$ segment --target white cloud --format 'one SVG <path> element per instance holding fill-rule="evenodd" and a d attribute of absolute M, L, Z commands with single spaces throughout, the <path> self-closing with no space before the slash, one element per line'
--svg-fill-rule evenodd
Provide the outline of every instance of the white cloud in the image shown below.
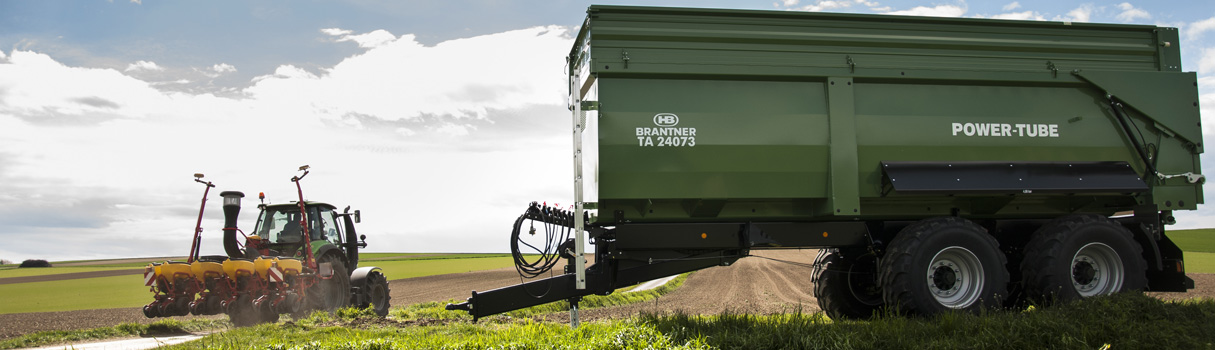
<path fill-rule="evenodd" d="M 1026 11 L 1022 12 L 1005 13 L 992 16 L 990 18 L 997 19 L 1020 20 L 1031 20 L 1044 21 L 1045 17 L 1039 13 L 1034 11 Z"/>
<path fill-rule="evenodd" d="M 165 68 L 159 66 L 155 63 L 150 61 L 145 61 L 141 60 L 134 63 L 129 64 L 127 68 L 123 71 L 131 72 L 129 71 L 163 71 Z"/>
<path fill-rule="evenodd" d="M 338 28 L 325 28 L 320 30 L 323 33 L 332 36 L 339 36 L 348 35 L 354 32 L 350 30 L 345 30 Z"/>
<path fill-rule="evenodd" d="M 964 6 L 954 5 L 937 5 L 932 7 L 918 6 L 911 9 L 887 12 L 884 14 L 899 15 L 922 16 L 943 17 L 961 17 L 968 11 Z"/>
<path fill-rule="evenodd" d="M 391 42 L 397 39 L 395 35 L 385 30 L 376 30 L 365 34 L 352 35 L 353 31 L 334 28 L 322 29 L 323 33 L 333 36 L 340 36 L 336 41 L 340 42 L 353 41 L 363 48 L 374 48 Z"/>
<path fill-rule="evenodd" d="M 1124 22 L 1132 22 L 1139 19 L 1150 19 L 1151 15 L 1145 10 L 1135 7 L 1129 3 L 1124 2 L 1116 6 L 1123 11 L 1114 17 L 1117 19 Z"/>
<path fill-rule="evenodd" d="M 1013 2 L 1006 5 L 1001 9 L 1004 11 L 1011 11 L 1019 8 L 1022 6 L 1016 1 Z"/>
<path fill-rule="evenodd" d="M 851 7 L 854 3 L 846 0 L 817 0 L 814 4 L 802 6 L 797 8 L 793 8 L 793 10 L 801 11 L 814 12 L 847 8 Z M 797 5 L 796 1 L 791 5 L 786 0 L 786 6 L 792 6 Z M 855 3 L 862 3 L 860 1 L 856 1 Z"/>
<path fill-rule="evenodd" d="M 130 3 L 138 4 L 142 5 L 142 0 L 130 0 Z"/>
<path fill-rule="evenodd" d="M 520 161 L 531 159 L 564 159 L 568 149 L 568 112 L 564 107 L 565 77 L 559 72 L 572 40 L 565 27 L 540 27 L 422 45 L 408 35 L 374 46 L 333 66 L 317 67 L 284 64 L 228 97 L 162 90 L 156 87 L 181 81 L 148 82 L 116 70 L 66 66 L 44 53 L 14 50 L 0 65 L 0 207 L 0 240 L 13 243 L 0 246 L 3 258 L 69 258 L 164 255 L 189 248 L 188 233 L 164 235 L 194 223 L 200 191 L 189 174 L 203 172 L 223 190 L 265 191 L 272 202 L 294 200 L 295 189 L 287 180 L 300 164 L 311 164 L 315 170 L 304 185 L 308 197 L 362 208 L 371 251 L 504 251 L 503 230 L 530 200 L 562 201 L 572 196 L 567 185 L 572 172 L 567 163 Z M 204 254 L 219 253 L 219 210 L 210 205 L 204 223 Z M 53 231 L 58 240 L 83 242 L 79 251 L 20 237 L 41 237 Z M 429 219 L 403 228 L 391 213 L 409 212 Z M 458 209 L 474 202 L 491 204 L 472 218 Z M 529 55 L 495 55 L 493 65 L 485 64 L 485 52 L 529 52 Z M 98 253 L 101 242 L 129 242 L 120 248 Z M 197 70 L 212 73 L 229 70 L 222 63 Z M 251 230 L 253 214 L 245 212 L 240 225 Z M 140 71 L 154 66 L 150 62 L 133 65 Z M 59 226 L 40 227 L 40 218 Z M 427 200 L 401 202 L 400 196 Z"/>
<path fill-rule="evenodd" d="M 224 73 L 235 72 L 238 70 L 233 66 L 226 63 L 221 63 L 212 66 L 210 68 L 213 72 L 221 74 Z"/>
<path fill-rule="evenodd" d="M 783 5 L 787 7 L 796 6 L 799 2 L 799 0 L 784 0 L 783 3 Z"/>
<path fill-rule="evenodd" d="M 317 75 L 291 65 L 280 66 L 273 76 L 262 76 L 245 92 L 264 100 L 309 100 L 315 114 L 330 120 L 339 120 L 349 115 L 365 115 L 387 120 L 413 120 L 427 115 L 463 118 L 484 119 L 489 110 L 519 108 L 535 103 L 563 104 L 564 79 L 552 75 L 553 67 L 561 67 L 570 44 L 566 29 L 554 26 L 533 28 L 443 42 L 432 47 L 422 46 L 411 34 L 377 45 L 364 53 L 347 59 Z M 528 55 L 499 55 L 494 57 L 494 64 L 485 64 L 485 52 L 528 52 Z"/>
<path fill-rule="evenodd" d="M 1064 16 L 1058 16 L 1053 20 L 1068 22 L 1089 22 L 1092 14 L 1095 10 L 1095 7 L 1091 4 L 1083 4 L 1080 6 L 1070 11 Z"/>
<path fill-rule="evenodd" d="M 1198 66 L 1198 73 L 1204 75 L 1215 76 L 1211 73 L 1215 73 L 1215 48 L 1203 48 L 1201 56 Z M 1211 88 L 1215 88 L 1215 86 L 1211 86 Z M 1209 76 L 1208 79 L 1212 79 Z"/>
<path fill-rule="evenodd" d="M 1185 40 L 1195 40 L 1201 37 L 1202 34 L 1209 31 L 1215 30 L 1215 16 L 1207 19 L 1188 24 L 1185 29 Z"/>

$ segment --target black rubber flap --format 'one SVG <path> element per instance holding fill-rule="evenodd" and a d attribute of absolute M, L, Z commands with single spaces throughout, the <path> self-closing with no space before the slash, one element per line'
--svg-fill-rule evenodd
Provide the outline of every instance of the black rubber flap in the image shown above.
<path fill-rule="evenodd" d="M 1048 193 L 1123 193 L 1142 192 L 1148 189 L 1147 185 L 1127 162 L 1120 161 L 1100 162 L 905 162 L 883 161 L 881 166 L 887 182 L 897 193 L 938 194 L 1002 193 L 1017 194 Z"/>

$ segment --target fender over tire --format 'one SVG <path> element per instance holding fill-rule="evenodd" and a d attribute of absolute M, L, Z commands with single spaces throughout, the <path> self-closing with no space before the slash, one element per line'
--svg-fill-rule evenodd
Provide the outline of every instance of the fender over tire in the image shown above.
<path fill-rule="evenodd" d="M 920 221 L 903 229 L 890 244 L 879 266 L 884 302 L 900 312 L 913 315 L 934 315 L 951 309 L 976 312 L 983 308 L 993 308 L 1001 306 L 1006 295 L 1009 276 L 1005 266 L 1007 261 L 996 240 L 981 227 L 968 220 L 956 217 L 940 217 Z"/>

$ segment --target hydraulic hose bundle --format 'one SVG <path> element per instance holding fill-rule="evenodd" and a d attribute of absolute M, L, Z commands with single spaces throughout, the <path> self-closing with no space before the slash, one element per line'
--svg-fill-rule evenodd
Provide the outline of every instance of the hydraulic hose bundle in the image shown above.
<path fill-rule="evenodd" d="M 558 209 L 545 206 L 532 202 L 524 213 L 515 221 L 511 236 L 511 248 L 516 268 L 520 275 L 527 278 L 533 278 L 551 270 L 560 260 L 565 255 L 572 255 L 572 252 L 563 252 L 562 249 L 572 249 L 571 239 L 574 225 L 574 214 L 568 211 Z M 522 234 L 525 221 L 529 223 L 527 230 L 528 236 L 535 236 L 537 232 L 536 223 L 541 223 L 544 235 L 542 244 L 532 244 L 524 241 Z M 537 259 L 529 261 L 524 254 L 540 254 Z"/>

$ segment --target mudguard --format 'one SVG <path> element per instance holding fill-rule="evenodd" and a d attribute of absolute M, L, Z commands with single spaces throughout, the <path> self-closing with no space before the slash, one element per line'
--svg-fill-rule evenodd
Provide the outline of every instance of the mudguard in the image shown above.
<path fill-rule="evenodd" d="M 382 275 L 383 273 L 381 268 L 373 266 L 369 266 L 365 267 L 360 267 L 352 272 L 350 278 L 350 283 L 352 294 L 352 305 L 363 305 L 368 297 L 366 293 L 367 288 L 367 277 L 374 271 L 379 271 Z"/>

